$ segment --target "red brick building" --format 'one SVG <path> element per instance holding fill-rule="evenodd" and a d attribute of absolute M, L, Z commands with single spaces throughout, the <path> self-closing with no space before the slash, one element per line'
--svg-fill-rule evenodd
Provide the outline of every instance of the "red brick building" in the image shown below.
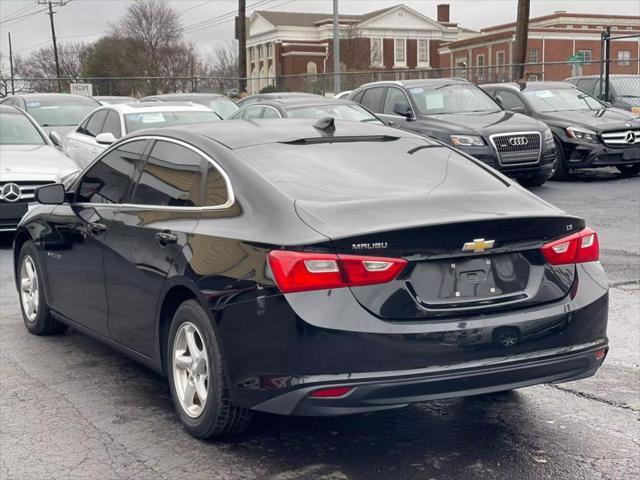
<path fill-rule="evenodd" d="M 527 63 L 563 62 L 556 65 L 527 66 L 526 72 L 529 80 L 561 80 L 573 75 L 597 74 L 600 70 L 600 64 L 583 64 L 579 66 L 569 62 L 570 57 L 581 58 L 586 62 L 601 59 L 601 34 L 607 26 L 611 27 L 612 37 L 627 35 L 640 34 L 640 16 L 582 14 L 562 12 L 557 12 L 552 14 L 530 19 L 528 40 Z M 515 22 L 482 29 L 479 35 L 444 44 L 439 48 L 440 66 L 444 68 L 459 68 L 458 73 L 482 81 L 484 76 L 489 80 L 501 80 L 508 70 L 499 66 L 513 63 L 513 54 L 515 35 Z M 611 71 L 621 74 L 640 74 L 640 67 L 637 61 L 640 56 L 640 36 L 611 41 L 611 58 L 615 61 Z M 489 64 L 496 67 L 489 69 L 481 68 Z"/>
<path fill-rule="evenodd" d="M 341 35 L 340 45 L 342 71 L 358 71 L 438 68 L 440 59 L 438 48 L 442 43 L 454 41 L 479 34 L 450 22 L 449 5 L 438 5 L 438 21 L 429 18 L 403 4 L 358 15 L 340 15 L 339 20 Z M 276 77 L 289 75 L 329 73 L 333 71 L 333 19 L 331 13 L 315 13 L 256 11 L 250 17 L 247 30 L 247 71 L 250 78 L 248 88 L 252 93 L 274 82 Z"/>

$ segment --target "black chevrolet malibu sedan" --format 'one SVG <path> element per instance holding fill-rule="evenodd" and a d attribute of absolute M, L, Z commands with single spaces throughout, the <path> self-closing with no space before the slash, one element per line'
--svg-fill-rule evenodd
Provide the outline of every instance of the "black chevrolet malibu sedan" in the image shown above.
<path fill-rule="evenodd" d="M 466 80 L 451 78 L 377 82 L 365 84 L 350 94 L 349 99 L 356 101 L 391 125 L 435 138 L 471 155 L 507 175 L 517 179 L 523 186 L 540 186 L 548 179 L 552 172 L 555 159 L 555 148 L 550 130 L 544 123 L 515 112 L 505 110 L 481 89 Z"/>
<path fill-rule="evenodd" d="M 287 120 L 233 121 L 150 130 L 130 135 L 103 153 L 70 185 L 51 184 L 36 191 L 39 204 L 24 216 L 15 238 L 15 274 L 25 326 L 37 335 L 63 332 L 68 324 L 95 337 L 168 377 L 176 409 L 188 432 L 200 438 L 230 434 L 246 425 L 251 410 L 289 415 L 336 415 L 377 411 L 440 398 L 473 395 L 593 376 L 607 354 L 608 283 L 599 261 L 598 237 L 581 219 L 558 210 L 479 161 L 434 140 L 396 129 L 358 122 Z"/>
<path fill-rule="evenodd" d="M 568 83 L 558 82 L 532 82 L 521 85 L 507 83 L 485 85 L 481 87 L 506 108 L 526 114 L 547 123 L 552 130 L 557 152 L 557 160 L 553 175 L 555 179 L 566 179 L 573 170 L 598 167 L 615 166 L 623 175 L 632 176 L 640 174 L 640 117 L 637 113 L 609 107 L 597 99 Z"/>

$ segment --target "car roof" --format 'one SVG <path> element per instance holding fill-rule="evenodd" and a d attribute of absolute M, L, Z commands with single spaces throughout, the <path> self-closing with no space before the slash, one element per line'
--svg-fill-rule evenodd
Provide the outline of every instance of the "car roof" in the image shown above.
<path fill-rule="evenodd" d="M 78 95 L 65 93 L 25 93 L 21 94 L 12 95 L 11 97 L 21 97 L 26 100 L 30 100 L 34 101 L 41 100 L 49 100 L 57 98 L 63 99 L 70 98 L 80 99 L 81 98 L 90 100 L 96 103 L 100 103 L 91 97 L 82 95 Z"/>
<path fill-rule="evenodd" d="M 639 78 L 640 76 L 640 75 L 634 74 L 610 74 L 610 78 Z M 574 79 L 583 79 L 600 78 L 600 77 L 599 73 L 598 75 L 590 75 L 574 76 L 568 77 L 565 81 L 571 80 Z"/>
<path fill-rule="evenodd" d="M 4 104 L 0 104 L 0 113 L 13 114 L 23 114 L 22 110 L 13 106 L 8 105 Z"/>
<path fill-rule="evenodd" d="M 523 89 L 518 83 L 511 82 L 487 84 L 480 85 L 481 88 L 507 88 L 518 91 L 525 90 L 541 90 L 551 88 L 560 88 L 575 89 L 576 87 L 569 83 L 565 82 L 543 81 L 535 81 L 531 82 L 526 82 Z"/>
<path fill-rule="evenodd" d="M 148 99 L 167 99 L 194 98 L 229 98 L 222 94 L 216 93 L 207 93 L 195 92 L 193 93 L 175 93 L 165 94 L 151 95 L 141 98 L 141 100 Z"/>
<path fill-rule="evenodd" d="M 204 137 L 215 142 L 222 144 L 231 149 L 236 149 L 263 144 L 292 142 L 308 139 L 320 139 L 328 137 L 335 139 L 343 138 L 366 137 L 412 138 L 423 139 L 426 138 L 408 131 L 377 125 L 372 125 L 361 122 L 335 120 L 335 132 L 326 132 L 313 126 L 319 121 L 315 119 L 262 119 L 258 120 L 227 120 L 218 122 L 173 126 L 136 132 L 128 137 L 150 135 L 156 135 L 188 140 L 192 136 Z"/>
<path fill-rule="evenodd" d="M 332 105 L 360 105 L 356 102 L 344 99 L 328 98 L 322 97 L 318 98 L 298 96 L 300 97 L 289 97 L 265 100 L 259 100 L 242 108 L 245 108 L 262 105 L 274 106 L 278 106 L 282 108 L 289 108 L 313 106 Z"/>
<path fill-rule="evenodd" d="M 366 83 L 359 88 L 381 85 L 379 86 L 391 85 L 402 86 L 407 88 L 423 86 L 429 86 L 436 87 L 444 85 L 455 84 L 467 85 L 472 83 L 462 78 L 445 77 L 447 78 L 427 79 L 419 79 L 396 81 L 381 81 Z"/>
<path fill-rule="evenodd" d="M 135 97 L 123 95 L 119 96 L 120 95 L 96 95 L 98 96 L 93 96 L 90 98 L 99 99 L 135 99 Z"/>
<path fill-rule="evenodd" d="M 211 109 L 203 105 L 186 102 L 138 102 L 134 103 L 127 103 L 110 105 L 106 105 L 103 107 L 113 109 L 123 114 L 136 113 L 168 112 L 177 111 L 203 111 L 212 112 Z"/>

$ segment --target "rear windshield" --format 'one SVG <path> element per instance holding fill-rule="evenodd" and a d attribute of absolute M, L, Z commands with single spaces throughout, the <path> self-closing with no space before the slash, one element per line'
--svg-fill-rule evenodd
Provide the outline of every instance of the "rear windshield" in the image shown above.
<path fill-rule="evenodd" d="M 301 107 L 292 107 L 287 110 L 289 118 L 303 118 L 318 119 L 328 117 L 336 119 L 351 121 L 366 122 L 376 124 L 383 124 L 380 120 L 365 109 L 359 105 L 337 104 L 326 104 L 322 105 L 316 105 Z"/>
<path fill-rule="evenodd" d="M 207 111 L 165 111 L 161 112 L 133 113 L 124 115 L 127 134 L 138 130 L 152 128 L 164 127 L 183 124 L 196 123 L 206 123 L 214 121 L 219 121 L 219 117 L 215 113 Z"/>
<path fill-rule="evenodd" d="M 0 116 L 0 145 L 44 145 L 46 142 L 33 124 L 22 113 L 2 113 Z"/>
<path fill-rule="evenodd" d="M 26 99 L 26 110 L 36 121 L 41 127 L 60 126 L 74 126 L 78 124 L 92 111 L 100 106 L 98 102 L 87 97 L 62 97 L 38 99 Z"/>
<path fill-rule="evenodd" d="M 401 138 L 387 141 L 362 141 L 304 144 L 279 144 L 259 145 L 234 150 L 251 166 L 279 189 L 296 199 L 318 201 L 335 201 L 389 198 L 399 198 L 404 196 L 427 195 L 448 176 L 455 178 L 456 185 L 468 192 L 496 185 L 497 179 L 472 161 L 450 149 L 425 139 Z"/>

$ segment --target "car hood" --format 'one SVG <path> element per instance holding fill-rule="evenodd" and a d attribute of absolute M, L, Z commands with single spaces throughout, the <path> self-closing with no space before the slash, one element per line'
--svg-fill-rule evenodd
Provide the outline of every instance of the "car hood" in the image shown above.
<path fill-rule="evenodd" d="M 514 132 L 519 131 L 541 131 L 545 128 L 538 121 L 524 115 L 508 111 L 500 111 L 489 113 L 447 114 L 420 116 L 417 121 L 430 124 L 437 125 L 439 129 L 447 130 L 452 134 L 466 134 L 486 136 L 498 133 Z"/>
<path fill-rule="evenodd" d="M 0 145 L 0 156 L 2 160 L 0 164 L 0 181 L 46 181 L 57 182 L 67 175 L 80 169 L 75 162 L 51 145 Z"/>
<path fill-rule="evenodd" d="M 640 128 L 640 118 L 631 112 L 615 108 L 609 108 L 600 110 L 585 110 L 567 111 L 547 112 L 538 114 L 539 119 L 549 124 L 563 127 L 576 126 L 580 126 L 599 131 L 604 131 L 625 129 L 632 128 Z"/>

